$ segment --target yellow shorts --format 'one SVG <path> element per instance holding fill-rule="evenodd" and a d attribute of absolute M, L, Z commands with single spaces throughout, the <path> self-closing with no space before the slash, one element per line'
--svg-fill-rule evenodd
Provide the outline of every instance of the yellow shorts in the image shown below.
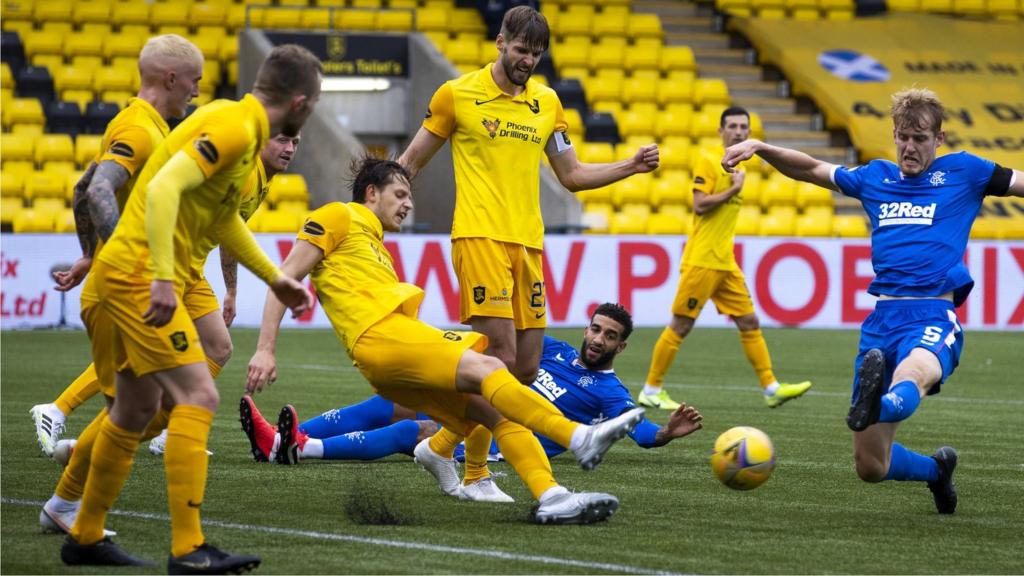
<path fill-rule="evenodd" d="M 191 319 L 195 320 L 220 309 L 218 297 L 212 289 L 205 277 L 200 277 L 198 281 L 192 283 L 185 288 L 183 299 L 184 305 Z"/>
<path fill-rule="evenodd" d="M 442 331 L 414 318 L 398 313 L 392 313 L 365 331 L 356 342 L 351 353 L 355 365 L 382 397 L 415 411 L 425 413 L 454 431 L 468 431 L 473 425 L 464 418 L 469 395 L 455 390 L 458 363 L 468 348 L 481 353 L 487 346 L 487 338 L 481 334 L 473 332 Z"/>
<path fill-rule="evenodd" d="M 99 297 L 99 308 L 93 305 L 83 309 L 82 318 L 88 329 L 92 340 L 93 356 L 102 387 L 105 375 L 127 367 L 138 376 L 195 363 L 205 363 L 205 355 L 197 332 L 178 294 L 178 306 L 170 322 L 159 328 L 146 325 L 142 319 L 143 314 L 149 309 L 151 281 L 136 275 L 127 274 L 102 262 L 96 262 L 91 272 L 94 276 Z"/>
<path fill-rule="evenodd" d="M 90 293 L 90 297 L 86 297 L 86 290 L 83 286 L 81 310 L 80 316 L 88 332 L 90 340 L 94 365 L 101 391 L 106 396 L 112 398 L 116 396 L 115 374 L 119 369 L 127 367 L 115 364 L 116 360 L 113 354 L 116 327 L 100 303 L 98 297 L 94 290 Z M 90 273 L 87 278 L 86 283 L 90 282 L 95 277 L 95 273 Z"/>
<path fill-rule="evenodd" d="M 532 328 L 544 328 L 546 324 L 546 297 L 543 267 L 542 251 L 516 244 L 497 241 L 485 238 L 460 238 L 452 242 L 452 259 L 460 290 L 460 322 L 467 324 L 475 316 L 513 319 L 517 330 Z"/>
<path fill-rule="evenodd" d="M 738 270 L 727 271 L 684 265 L 682 271 L 672 309 L 673 314 L 696 319 L 709 298 L 714 302 L 719 312 L 734 317 L 744 316 L 754 312 L 752 301 L 742 271 Z"/>

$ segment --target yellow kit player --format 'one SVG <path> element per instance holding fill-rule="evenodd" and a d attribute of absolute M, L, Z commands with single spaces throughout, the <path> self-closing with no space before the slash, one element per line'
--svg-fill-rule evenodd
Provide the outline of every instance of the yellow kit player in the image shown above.
<path fill-rule="evenodd" d="M 416 319 L 424 293 L 418 286 L 399 282 L 383 240 L 384 231 L 397 231 L 413 207 L 407 171 L 394 161 L 366 159 L 357 167 L 350 204 L 330 203 L 316 210 L 307 219 L 281 269 L 298 281 L 310 274 L 321 303 L 337 335 L 359 370 L 381 396 L 417 412 L 424 412 L 456 433 L 465 434 L 480 423 L 491 430 L 502 452 L 540 503 L 531 517 L 538 523 L 589 523 L 606 519 L 617 509 L 618 500 L 609 494 L 571 493 L 554 481 L 549 463 L 531 429 L 545 435 L 573 451 L 584 470 L 595 467 L 611 445 L 641 421 L 644 410 L 635 408 L 617 417 L 592 426 L 573 423 L 539 395 L 520 384 L 500 360 L 480 353 L 487 345 L 486 338 L 479 333 L 442 331 Z M 249 365 L 247 391 L 259 392 L 276 376 L 275 345 L 284 308 L 273 294 L 268 294 L 257 349 Z M 287 463 L 297 463 L 301 438 L 293 407 L 286 405 L 277 424 L 281 437 L 277 458 Z M 415 451 L 417 460 L 429 468 L 440 459 L 422 442 Z M 454 468 L 448 471 L 458 481 Z"/>
<path fill-rule="evenodd" d="M 728 173 L 720 166 L 721 150 L 705 151 L 694 171 L 694 226 L 683 253 L 680 281 L 672 308 L 672 319 L 656 342 L 646 382 L 638 397 L 639 405 L 670 410 L 678 408 L 679 404 L 673 401 L 662 387 L 664 376 L 672 363 L 684 337 L 689 333 L 707 300 L 713 300 L 719 312 L 729 315 L 736 323 L 744 352 L 758 376 L 766 404 L 773 408 L 805 393 L 812 385 L 807 381 L 796 384 L 783 384 L 776 381 L 768 351 L 743 274 L 735 260 L 733 249 L 736 224 L 740 210 L 744 171 Z M 719 131 L 725 147 L 747 140 L 750 135 L 749 113 L 742 108 L 732 107 L 722 112 Z"/>
<path fill-rule="evenodd" d="M 456 203 L 451 235 L 453 264 L 460 288 L 460 320 L 489 339 L 487 353 L 500 359 L 524 385 L 535 380 L 541 356 L 546 319 L 546 297 L 542 258 L 544 227 L 540 209 L 539 166 L 545 153 L 560 183 L 572 192 L 605 186 L 636 173 L 650 172 L 659 165 L 657 145 L 644 146 L 630 159 L 608 164 L 580 164 L 566 133 L 568 128 L 557 93 L 530 77 L 549 45 L 550 31 L 544 15 L 526 5 L 507 10 L 496 43 L 498 59 L 485 67 L 443 84 L 433 95 L 423 125 L 399 160 L 415 177 L 446 141 L 451 142 L 456 184 Z M 488 476 L 485 457 L 491 441 L 484 432 L 467 440 L 466 484 L 471 484 Z M 430 443 L 432 449 L 449 458 L 461 438 L 443 429 Z M 499 491 L 476 499 L 499 501 L 511 500 Z M 449 495 L 458 493 L 458 485 L 442 487 Z"/>
<path fill-rule="evenodd" d="M 127 477 L 143 432 L 160 407 L 162 395 L 171 407 L 164 458 L 171 523 L 171 551 L 167 570 L 172 573 L 222 573 L 249 570 L 261 562 L 256 556 L 227 554 L 208 543 L 201 530 L 199 513 L 205 489 L 207 465 L 206 442 L 219 399 L 194 325 L 180 303 L 195 260 L 211 235 L 267 284 L 297 314 L 311 307 L 312 297 L 298 282 L 282 274 L 260 250 L 238 213 L 242 194 L 260 151 L 272 133 L 297 134 L 319 97 L 322 65 L 309 51 L 293 44 L 275 47 L 260 68 L 252 93 L 238 102 L 217 101 L 201 108 L 170 133 L 148 162 L 134 188 L 122 218 L 93 269 L 100 302 L 82 309 L 82 316 L 92 338 L 93 358 L 102 382 L 106 371 L 117 370 L 117 396 L 94 444 L 81 509 L 60 554 L 66 564 L 135 565 L 146 562 L 127 554 L 102 534 L 105 519 Z"/>

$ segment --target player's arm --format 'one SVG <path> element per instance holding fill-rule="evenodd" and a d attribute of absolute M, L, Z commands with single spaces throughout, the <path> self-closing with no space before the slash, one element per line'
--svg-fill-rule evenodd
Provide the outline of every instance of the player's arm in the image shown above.
<path fill-rule="evenodd" d="M 398 158 L 397 162 L 403 165 L 409 173 L 414 180 L 417 175 L 429 162 L 436 153 L 444 144 L 446 140 L 425 128 L 421 127 L 402 155 Z"/>
<path fill-rule="evenodd" d="M 561 184 L 571 192 L 599 188 L 618 181 L 635 174 L 651 172 L 659 166 L 659 151 L 656 144 L 640 147 L 633 157 L 618 162 L 595 164 L 583 163 L 579 161 L 574 149 L 568 142 L 564 132 L 555 131 L 547 143 L 545 150 L 556 176 Z"/>
<path fill-rule="evenodd" d="M 237 279 L 238 263 L 230 253 L 226 250 L 220 250 L 220 258 L 222 275 L 226 291 L 222 308 L 222 312 L 226 327 L 231 327 L 236 314 L 235 304 L 237 293 Z"/>
<path fill-rule="evenodd" d="M 1008 195 L 1011 195 L 1019 197 L 1024 197 L 1024 172 L 1017 170 L 1013 170 L 1013 174 L 1008 189 Z"/>
<path fill-rule="evenodd" d="M 264 308 L 257 348 L 249 363 L 246 382 L 246 393 L 259 392 L 276 379 L 276 343 L 285 307 L 272 291 L 268 291 Z M 288 256 L 282 264 L 281 269 L 286 276 L 300 283 L 325 256 L 320 248 L 305 240 L 298 239 Z"/>
<path fill-rule="evenodd" d="M 706 193 L 696 188 L 693 189 L 693 203 L 694 213 L 702 215 L 712 211 L 719 206 L 725 203 L 731 198 L 740 192 L 742 189 L 746 174 L 742 171 L 735 171 L 729 175 L 732 183 L 729 188 L 719 193 L 713 194 Z"/>
<path fill-rule="evenodd" d="M 644 448 L 660 447 L 675 439 L 688 435 L 702 428 L 702 416 L 697 409 L 684 403 L 671 414 L 668 423 L 660 427 L 645 418 L 638 424 L 630 435 L 637 444 Z"/>
<path fill-rule="evenodd" d="M 783 174 L 793 179 L 811 183 L 821 187 L 833 190 L 838 190 L 837 186 L 831 181 L 831 175 L 836 165 L 819 160 L 799 151 L 767 144 L 755 139 L 749 139 L 741 143 L 731 146 L 725 150 L 725 154 L 722 160 L 722 166 L 729 172 L 733 172 L 736 166 L 743 161 L 751 158 L 756 154 L 773 166 Z"/>
<path fill-rule="evenodd" d="M 74 263 L 68 271 L 53 273 L 59 291 L 68 291 L 78 285 L 88 272 L 99 240 L 107 241 L 112 233 L 119 219 L 119 211 L 116 198 L 116 190 L 123 186 L 131 176 L 126 169 L 114 161 L 104 160 L 98 164 L 92 163 L 74 187 L 73 200 L 73 212 L 76 224 L 76 231 L 82 250 L 82 257 Z"/>

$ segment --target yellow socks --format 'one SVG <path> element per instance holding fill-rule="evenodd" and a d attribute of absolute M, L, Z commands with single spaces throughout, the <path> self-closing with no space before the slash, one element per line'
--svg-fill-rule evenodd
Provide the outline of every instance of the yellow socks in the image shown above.
<path fill-rule="evenodd" d="M 651 362 L 645 384 L 654 387 L 661 387 L 663 383 L 664 377 L 672 363 L 679 349 L 683 339 L 673 330 L 669 327 L 666 327 L 659 337 L 654 347 Z"/>
<path fill-rule="evenodd" d="M 527 486 L 534 498 L 538 501 L 543 493 L 550 488 L 558 485 L 553 476 L 549 461 L 541 446 L 534 435 L 524 427 L 509 420 L 503 420 L 493 428 L 493 435 L 506 461 L 512 465 L 518 475 Z"/>
<path fill-rule="evenodd" d="M 224 367 L 213 361 L 208 355 L 206 358 L 206 363 L 209 371 L 211 375 L 214 380 L 218 377 L 223 368 Z"/>
<path fill-rule="evenodd" d="M 100 392 L 100 386 L 94 364 L 90 364 L 60 395 L 54 402 L 65 416 L 70 415 L 74 410 L 93 396 Z"/>
<path fill-rule="evenodd" d="M 207 476 L 208 458 L 206 451 L 207 441 L 214 413 L 204 408 L 190 405 L 179 405 L 174 408 L 170 415 L 164 460 L 172 533 L 171 556 L 179 556 L 190 553 L 205 542 L 200 523 L 200 510 L 203 500 Z"/>
<path fill-rule="evenodd" d="M 452 458 L 456 447 L 463 440 L 462 436 L 452 431 L 445 427 L 441 427 L 428 441 L 431 449 L 436 453 L 446 458 Z"/>
<path fill-rule="evenodd" d="M 161 409 L 148 425 L 142 436 L 142 441 L 150 440 L 160 435 L 161 433 L 168 425 L 170 414 L 168 410 Z"/>
<path fill-rule="evenodd" d="M 465 467 L 463 484 L 468 485 L 491 476 L 487 463 L 492 437 L 491 431 L 479 424 L 465 439 Z"/>
<path fill-rule="evenodd" d="M 761 330 L 740 331 L 739 334 L 741 343 L 748 360 L 753 367 L 759 379 L 761 388 L 764 388 L 776 381 L 772 368 L 771 360 L 766 343 Z"/>
<path fill-rule="evenodd" d="M 54 494 L 65 500 L 77 501 L 82 498 L 91 460 L 91 454 L 96 440 L 108 413 L 105 406 L 94 419 L 82 432 L 78 437 L 72 456 L 62 474 Z"/>
<path fill-rule="evenodd" d="M 111 509 L 131 469 L 134 455 L 140 442 L 141 434 L 128 431 L 116 425 L 108 418 L 104 418 L 94 444 L 88 475 L 84 490 L 81 507 L 71 534 L 78 543 L 88 545 L 102 540 L 107 512 Z"/>
<path fill-rule="evenodd" d="M 503 416 L 551 439 L 565 447 L 569 447 L 572 433 L 580 425 L 567 419 L 557 408 L 527 387 L 522 385 L 507 369 L 501 369 L 486 377 L 481 384 L 481 393 Z"/>

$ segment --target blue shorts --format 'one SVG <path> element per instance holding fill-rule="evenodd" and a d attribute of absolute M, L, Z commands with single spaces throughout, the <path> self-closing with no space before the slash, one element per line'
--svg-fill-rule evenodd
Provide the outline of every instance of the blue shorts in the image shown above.
<path fill-rule="evenodd" d="M 918 300 L 878 300 L 875 309 L 862 325 L 858 354 L 855 362 L 853 388 L 851 402 L 857 398 L 859 393 L 858 375 L 863 357 L 870 349 L 877 348 L 884 352 L 886 362 L 885 381 L 886 391 L 892 383 L 892 376 L 897 365 L 907 357 L 914 348 L 921 348 L 931 351 L 939 359 L 942 369 L 942 378 L 929 391 L 929 395 L 938 393 L 943 381 L 950 376 L 958 365 L 964 342 L 964 335 L 956 316 L 953 303 L 939 299 L 922 299 Z"/>

